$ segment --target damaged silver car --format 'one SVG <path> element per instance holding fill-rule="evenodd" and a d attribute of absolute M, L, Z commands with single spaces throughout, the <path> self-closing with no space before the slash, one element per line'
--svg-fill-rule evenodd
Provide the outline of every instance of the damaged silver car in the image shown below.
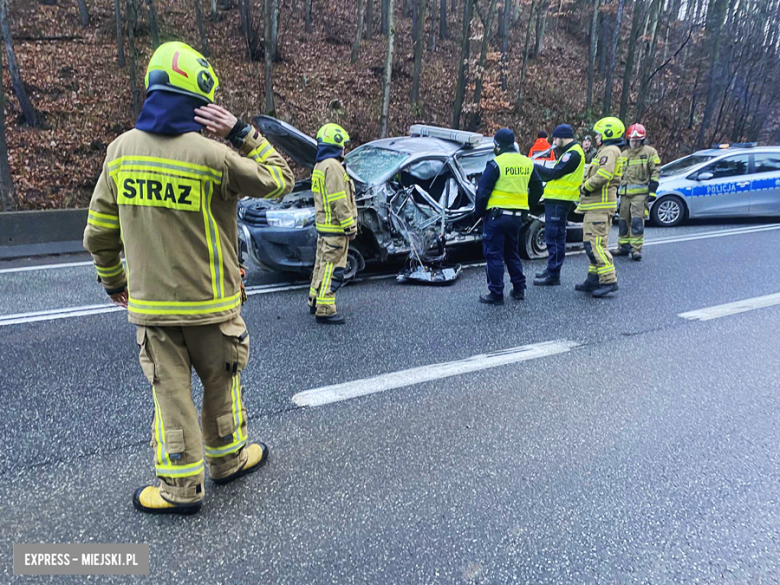
<path fill-rule="evenodd" d="M 352 278 L 369 263 L 407 258 L 407 265 L 398 280 L 445 284 L 457 277 L 460 267 L 446 264 L 447 251 L 459 246 L 473 245 L 481 241 L 481 226 L 474 218 L 476 186 L 487 164 L 494 156 L 492 139 L 479 134 L 417 125 L 411 127 L 409 136 L 381 139 L 364 144 L 346 155 L 346 170 L 355 183 L 359 230 L 358 238 L 350 244 L 346 278 Z M 241 201 L 238 208 L 242 257 L 267 270 L 309 274 L 314 264 L 317 237 L 311 180 L 307 179 L 298 182 L 281 203 L 247 198 Z M 253 120 L 256 126 L 273 145 L 303 167 L 313 170 L 317 149 L 317 141 L 284 122 L 267 116 L 258 116 Z M 523 228 L 520 253 L 526 258 L 546 257 L 543 221 L 535 219 Z"/>

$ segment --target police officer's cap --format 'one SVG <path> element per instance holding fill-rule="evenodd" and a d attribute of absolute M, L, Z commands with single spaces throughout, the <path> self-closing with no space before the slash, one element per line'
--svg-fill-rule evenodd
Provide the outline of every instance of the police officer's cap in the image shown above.
<path fill-rule="evenodd" d="M 570 138 L 574 139 L 574 133 L 572 127 L 568 124 L 559 124 L 554 130 L 552 134 L 552 138 L 561 138 L 565 139 Z"/>
<path fill-rule="evenodd" d="M 494 143 L 497 147 L 502 148 L 508 147 L 514 145 L 515 139 L 515 134 L 511 129 L 507 128 L 503 128 L 496 132 L 494 139 Z"/>

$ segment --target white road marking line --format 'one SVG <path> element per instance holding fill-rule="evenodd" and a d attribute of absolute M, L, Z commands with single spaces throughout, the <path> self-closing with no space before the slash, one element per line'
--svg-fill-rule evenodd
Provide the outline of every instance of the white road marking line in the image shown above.
<path fill-rule="evenodd" d="M 705 232 L 694 234 L 687 236 L 674 236 L 666 238 L 645 240 L 644 245 L 647 246 L 667 244 L 713 238 L 744 234 L 780 230 L 780 225 L 766 225 L 748 229 L 721 230 L 710 232 Z"/>
<path fill-rule="evenodd" d="M 579 346 L 577 342 L 566 340 L 556 340 L 504 350 L 490 354 L 473 356 L 463 360 L 431 365 L 385 374 L 371 378 L 338 384 L 305 391 L 294 395 L 291 400 L 298 406 L 318 406 L 385 391 L 464 374 L 567 352 Z"/>
<path fill-rule="evenodd" d="M 125 311 L 122 307 L 111 305 L 92 305 L 94 306 L 78 307 L 33 313 L 19 314 L 0 316 L 0 327 L 3 326 L 61 319 L 66 318 L 93 315 L 112 312 Z"/>
<path fill-rule="evenodd" d="M 753 310 L 772 306 L 780 304 L 780 293 L 772 294 L 715 306 L 683 313 L 677 316 L 689 320 L 696 320 L 705 321 L 726 316 L 737 314 Z"/>
<path fill-rule="evenodd" d="M 63 263 L 44 265 L 27 266 L 14 268 L 0 269 L 0 274 L 33 271 L 51 269 L 55 269 L 85 266 L 92 266 L 94 262 L 88 261 L 83 262 L 77 262 Z"/>

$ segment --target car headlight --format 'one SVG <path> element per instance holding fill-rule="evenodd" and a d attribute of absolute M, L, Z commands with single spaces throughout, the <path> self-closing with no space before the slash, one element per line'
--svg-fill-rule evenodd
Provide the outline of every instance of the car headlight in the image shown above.
<path fill-rule="evenodd" d="M 304 228 L 315 220 L 315 208 L 308 208 L 306 209 L 296 209 L 268 210 L 266 214 L 266 218 L 269 226 L 273 227 L 292 228 Z"/>

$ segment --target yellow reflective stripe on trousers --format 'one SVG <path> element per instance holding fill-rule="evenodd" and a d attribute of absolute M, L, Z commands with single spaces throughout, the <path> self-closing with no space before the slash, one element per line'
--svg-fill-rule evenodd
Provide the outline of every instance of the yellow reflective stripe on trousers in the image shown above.
<path fill-rule="evenodd" d="M 596 243 L 595 247 L 604 264 L 604 266 L 597 268 L 598 274 L 603 274 L 614 270 L 614 266 L 610 260 L 608 259 L 602 246 L 602 237 L 596 238 Z"/>
<path fill-rule="evenodd" d="M 157 396 L 155 387 L 153 385 L 152 387 L 155 415 L 155 438 L 157 445 L 156 462 L 158 466 L 167 464 L 170 465 L 171 461 L 165 448 L 165 433 L 162 415 Z"/>
<path fill-rule="evenodd" d="M 211 206 L 213 191 L 213 184 L 210 182 L 206 182 L 202 208 L 203 212 L 207 246 L 209 251 L 210 269 L 214 299 L 219 299 L 224 297 L 224 275 L 221 246 L 218 227 L 211 211 Z"/>
<path fill-rule="evenodd" d="M 119 230 L 120 227 L 119 222 L 119 217 L 115 215 L 104 214 L 89 210 L 88 215 L 88 224 L 113 230 Z"/>
<path fill-rule="evenodd" d="M 159 465 L 155 466 L 156 474 L 158 476 L 175 478 L 180 477 L 189 477 L 198 475 L 204 471 L 204 462 L 202 458 L 198 462 L 186 465 Z"/>
<path fill-rule="evenodd" d="M 99 276 L 104 277 L 110 277 L 120 275 L 124 269 L 121 261 L 118 265 L 111 267 L 102 267 L 95 265 L 96 271 Z"/>
<path fill-rule="evenodd" d="M 327 293 L 330 289 L 330 285 L 332 278 L 333 271 L 335 266 L 333 262 L 327 262 L 322 283 L 321 282 L 319 293 L 316 300 L 318 304 L 329 305 L 335 304 L 335 295 L 327 295 Z"/>
<path fill-rule="evenodd" d="M 217 182 L 221 182 L 222 178 L 222 172 L 204 165 L 200 165 L 176 160 L 159 157 L 141 156 L 122 156 L 108 163 L 109 173 L 112 177 L 123 168 L 136 170 L 163 169 L 175 171 L 186 176 L 193 176 L 197 178 L 207 177 Z"/>
<path fill-rule="evenodd" d="M 230 310 L 241 305 L 241 291 L 229 297 L 215 300 L 190 302 L 168 301 L 152 301 L 140 300 L 130 297 L 128 304 L 128 311 L 132 313 L 159 315 L 174 314 L 203 314 L 216 313 Z"/>
<path fill-rule="evenodd" d="M 235 374 L 232 379 L 231 397 L 232 401 L 232 411 L 235 428 L 230 444 L 216 448 L 205 446 L 205 454 L 210 458 L 219 458 L 239 451 L 247 442 L 247 437 L 242 433 L 243 419 L 243 404 L 241 395 L 240 374 Z"/>

